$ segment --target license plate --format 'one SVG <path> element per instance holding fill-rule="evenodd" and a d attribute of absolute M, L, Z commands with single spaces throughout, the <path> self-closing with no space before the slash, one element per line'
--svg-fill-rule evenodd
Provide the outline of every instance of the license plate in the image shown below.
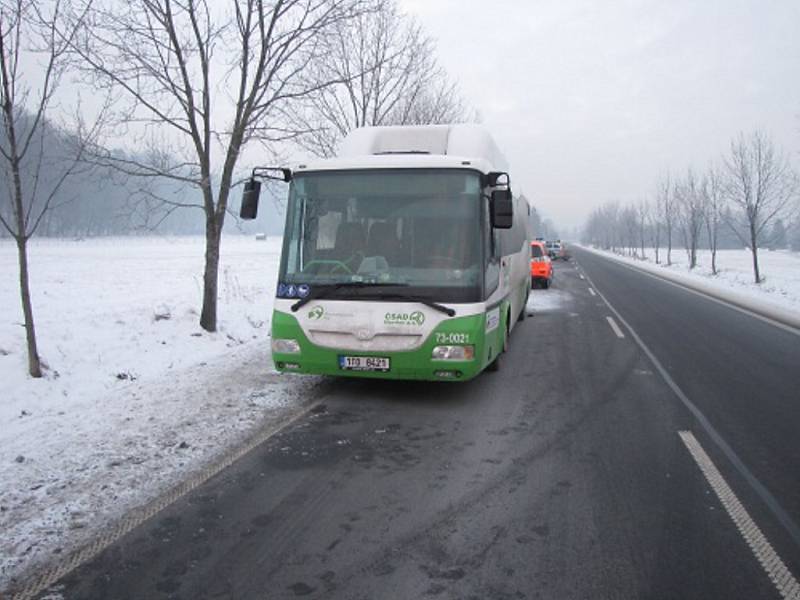
<path fill-rule="evenodd" d="M 339 365 L 342 370 L 365 371 L 373 371 L 386 372 L 390 370 L 390 359 L 385 357 L 342 356 L 339 356 Z"/>

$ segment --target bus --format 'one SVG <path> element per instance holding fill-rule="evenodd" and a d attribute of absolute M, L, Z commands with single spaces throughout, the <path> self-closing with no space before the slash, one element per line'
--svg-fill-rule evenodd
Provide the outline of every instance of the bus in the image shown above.
<path fill-rule="evenodd" d="M 240 214 L 243 219 L 255 219 L 262 179 L 278 179 L 290 183 L 285 227 L 271 331 L 271 350 L 275 367 L 279 372 L 407 380 L 471 380 L 485 369 L 497 370 L 514 326 L 525 318 L 530 281 L 529 207 L 523 197 L 513 197 L 506 162 L 488 132 L 478 125 L 364 127 L 353 131 L 343 141 L 337 157 L 301 164 L 292 169 L 256 168 L 246 183 Z"/>

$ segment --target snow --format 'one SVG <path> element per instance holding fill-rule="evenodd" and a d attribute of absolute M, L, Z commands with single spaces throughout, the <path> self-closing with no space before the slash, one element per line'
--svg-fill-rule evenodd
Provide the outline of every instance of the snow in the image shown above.
<path fill-rule="evenodd" d="M 783 250 L 770 251 L 766 249 L 759 250 L 759 265 L 763 280 L 761 284 L 754 284 L 752 265 L 752 255 L 748 249 L 719 250 L 717 254 L 717 275 L 712 275 L 710 251 L 698 250 L 698 266 L 692 270 L 687 269 L 689 262 L 686 252 L 681 248 L 672 250 L 672 266 L 665 266 L 666 248 L 659 249 L 661 264 L 656 266 L 654 248 L 645 248 L 646 261 L 605 251 L 586 247 L 590 250 L 632 265 L 698 285 L 702 288 L 734 301 L 740 300 L 756 308 L 800 317 L 800 253 Z"/>
<path fill-rule="evenodd" d="M 7 282 L 0 291 L 0 378 L 3 383 L 0 408 L 0 591 L 22 572 L 89 541 L 110 522 L 161 493 L 205 465 L 268 421 L 290 413 L 308 394 L 316 379 L 281 378 L 271 369 L 267 339 L 280 250 L 280 239 L 223 238 L 220 270 L 218 333 L 210 334 L 198 327 L 198 313 L 202 292 L 203 240 L 199 238 L 122 238 L 85 241 L 33 240 L 30 245 L 31 285 L 40 354 L 48 366 L 42 380 L 27 377 L 24 332 L 17 283 L 16 246 L 0 241 L 0 280 Z"/>
<path fill-rule="evenodd" d="M 572 303 L 572 296 L 568 291 L 557 289 L 555 281 L 549 289 L 532 289 L 526 307 L 526 309 L 529 315 L 534 315 L 540 313 L 558 312 L 568 305 Z"/>

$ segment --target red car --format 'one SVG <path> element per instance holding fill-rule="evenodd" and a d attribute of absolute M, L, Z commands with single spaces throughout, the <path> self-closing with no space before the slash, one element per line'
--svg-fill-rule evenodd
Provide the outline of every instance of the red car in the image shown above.
<path fill-rule="evenodd" d="M 531 241 L 531 274 L 532 286 L 538 285 L 546 289 L 550 287 L 553 276 L 553 269 L 551 260 L 544 241 Z"/>

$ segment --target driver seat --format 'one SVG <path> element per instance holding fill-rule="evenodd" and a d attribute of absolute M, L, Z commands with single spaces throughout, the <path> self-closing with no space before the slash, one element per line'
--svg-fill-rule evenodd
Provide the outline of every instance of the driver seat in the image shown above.
<path fill-rule="evenodd" d="M 347 264 L 351 267 L 355 266 L 357 268 L 359 264 L 353 264 L 356 260 L 360 261 L 363 256 L 366 241 L 365 228 L 361 223 L 355 222 L 343 222 L 338 226 L 334 246 L 333 257 Z"/>
<path fill-rule="evenodd" d="M 367 242 L 367 256 L 383 256 L 390 265 L 396 265 L 399 260 L 401 252 L 401 246 L 400 241 L 397 236 L 395 224 L 383 222 L 375 222 L 370 227 Z"/>

